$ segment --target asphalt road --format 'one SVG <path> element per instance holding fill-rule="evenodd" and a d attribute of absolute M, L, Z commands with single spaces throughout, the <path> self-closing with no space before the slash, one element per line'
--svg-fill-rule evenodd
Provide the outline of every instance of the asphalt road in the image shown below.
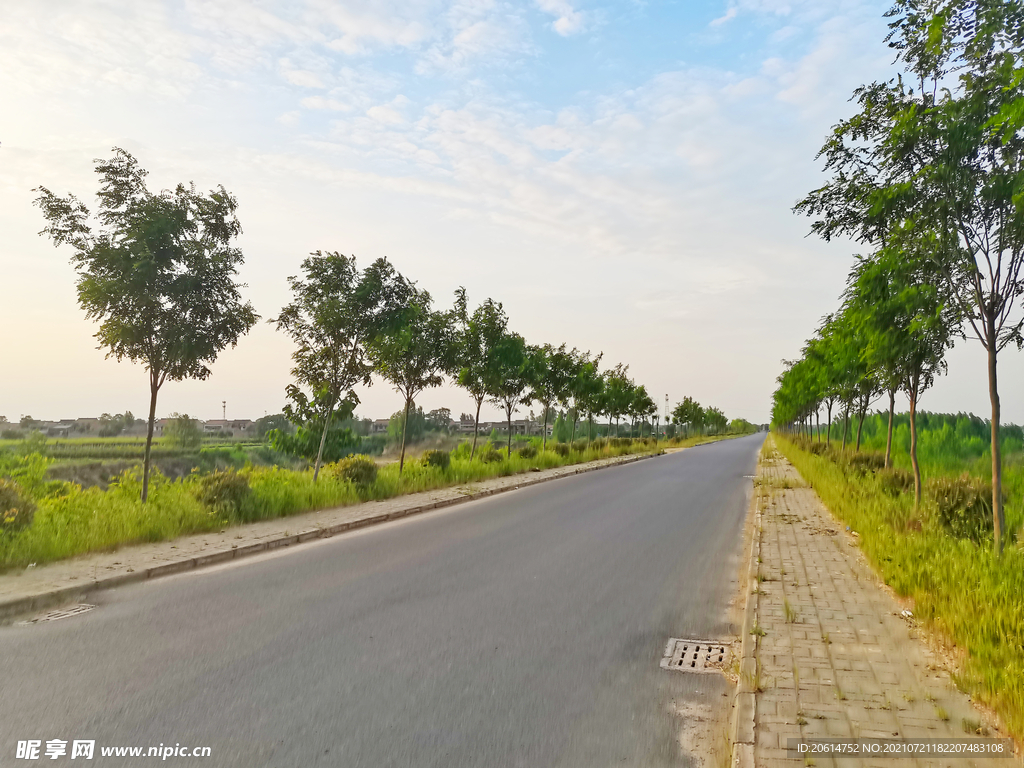
<path fill-rule="evenodd" d="M 641 766 L 686 765 L 677 740 L 681 724 L 672 702 L 710 700 L 730 690 L 722 677 L 664 671 L 658 666 L 668 637 L 721 638 L 730 634 L 726 609 L 734 591 L 751 476 L 762 438 L 760 434 L 544 484 L 248 561 L 101 593 L 92 612 L 46 625 L 0 627 L 0 766 L 31 764 L 14 758 L 18 739 L 96 739 L 95 760 L 41 760 L 44 765 L 146 765 L 160 760 L 100 758 L 100 745 L 209 745 L 213 757 L 202 760 L 169 757 L 166 764 L 220 766 Z"/>

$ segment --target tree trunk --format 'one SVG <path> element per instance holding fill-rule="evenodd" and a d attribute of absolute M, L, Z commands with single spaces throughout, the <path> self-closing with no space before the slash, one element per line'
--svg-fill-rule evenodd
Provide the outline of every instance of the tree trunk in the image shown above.
<path fill-rule="evenodd" d="M 1002 495 L 1001 445 L 999 440 L 1000 406 L 997 381 L 997 353 L 996 348 L 997 340 L 993 316 L 987 323 L 988 337 L 988 368 L 990 397 L 992 410 L 991 421 L 991 443 L 992 467 L 994 552 L 998 555 L 1002 553 L 1005 523 Z"/>
<path fill-rule="evenodd" d="M 402 444 L 400 459 L 400 468 L 399 473 L 401 476 L 404 466 L 404 459 L 406 447 L 406 439 L 409 413 L 412 399 L 407 397 L 405 407 L 405 415 L 403 423 Z"/>
<path fill-rule="evenodd" d="M 819 444 L 821 443 L 820 434 L 820 403 L 818 408 L 816 409 L 815 414 L 815 429 L 817 440 Z"/>
<path fill-rule="evenodd" d="M 509 459 L 511 455 L 512 429 L 512 421 L 511 417 L 512 413 L 512 409 L 507 409 L 508 434 L 508 438 L 507 455 Z"/>
<path fill-rule="evenodd" d="M 827 420 L 826 445 L 830 445 L 831 430 L 832 418 L 832 411 L 833 403 L 830 399 L 827 404 Z"/>
<path fill-rule="evenodd" d="M 890 401 L 886 449 L 885 453 L 884 466 L 886 469 L 891 468 L 891 452 L 893 432 L 895 389 L 889 389 L 889 397 Z"/>
<path fill-rule="evenodd" d="M 860 410 L 856 444 L 855 450 L 859 452 L 861 444 L 862 432 L 863 424 L 868 403 L 868 397 L 864 396 Z"/>
<path fill-rule="evenodd" d="M 908 395 L 910 403 L 910 456 L 914 476 L 915 490 L 915 511 L 919 508 L 921 500 L 921 475 L 917 455 L 917 433 L 916 418 L 917 396 L 918 383 L 914 382 L 912 386 L 908 388 Z"/>
<path fill-rule="evenodd" d="M 578 411 L 573 407 L 573 420 L 570 439 L 570 445 L 574 442 L 575 436 L 575 430 L 577 425 L 578 419 Z"/>
<path fill-rule="evenodd" d="M 479 425 L 479 415 L 481 408 L 483 399 L 481 398 L 477 400 L 476 418 L 475 418 L 473 442 L 471 452 L 471 462 L 475 455 L 475 450 L 477 446 L 478 431 Z"/>
<path fill-rule="evenodd" d="M 151 392 L 151 396 L 144 461 L 143 484 L 141 494 L 141 500 L 144 504 L 147 501 L 151 462 L 151 449 L 155 425 L 155 415 L 157 399 L 159 388 L 158 378 L 151 372 L 150 376 Z"/>
<path fill-rule="evenodd" d="M 842 443 L 841 449 L 845 452 L 845 448 L 847 441 L 848 430 L 849 424 L 849 420 L 850 404 L 847 403 L 844 413 L 844 425 Z"/>
<path fill-rule="evenodd" d="M 317 456 L 315 462 L 313 479 L 314 483 L 317 482 L 319 470 L 322 464 L 322 459 L 326 438 L 328 433 L 334 410 L 334 403 L 332 402 L 329 407 L 325 419 L 325 423 L 320 442 Z"/>

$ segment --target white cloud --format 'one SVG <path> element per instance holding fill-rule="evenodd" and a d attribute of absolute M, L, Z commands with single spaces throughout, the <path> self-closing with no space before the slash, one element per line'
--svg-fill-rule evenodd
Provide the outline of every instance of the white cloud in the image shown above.
<path fill-rule="evenodd" d="M 728 8 L 725 14 L 712 20 L 708 25 L 713 27 L 721 25 L 737 17 L 738 13 L 738 9 L 735 5 Z"/>
<path fill-rule="evenodd" d="M 302 106 L 308 109 L 346 112 L 354 109 L 351 105 L 335 99 L 321 96 L 305 97 L 300 102 Z"/>
<path fill-rule="evenodd" d="M 387 254 L 440 297 L 465 280 L 473 296 L 503 299 L 520 330 L 529 337 L 603 349 L 661 392 L 685 386 L 710 402 L 729 387 L 742 386 L 735 399 L 767 398 L 778 358 L 790 355 L 841 287 L 847 254 L 803 238 L 808 226 L 788 211 L 794 200 L 821 180 L 812 158 L 832 123 L 851 109 L 846 100 L 853 86 L 881 75 L 890 61 L 881 9 L 857 0 L 838 6 L 816 0 L 736 0 L 723 13 L 731 18 L 757 16 L 761 43 L 746 45 L 729 67 L 679 66 L 635 82 L 593 78 L 589 91 L 567 96 L 533 93 L 520 61 L 542 53 L 529 26 L 530 8 L 500 0 L 431 0 L 274 3 L 227 0 L 188 2 L 172 15 L 169 4 L 56 0 L 49 4 L 14 4 L 0 28 L 0 99 L 5 111 L 0 188 L 0 223 L 11 284 L 35 284 L 63 268 L 66 311 L 43 342 L 18 346 L 12 367 L 29 369 L 33 349 L 53 346 L 54 371 L 37 361 L 41 377 L 57 380 L 65 327 L 90 355 L 94 346 L 76 311 L 67 259 L 38 239 L 27 190 L 39 184 L 88 193 L 94 183 L 89 160 L 122 143 L 137 152 L 159 186 L 193 178 L 204 188 L 223 182 L 242 202 L 248 281 L 264 314 L 283 304 L 287 276 L 305 252 L 337 247 L 365 257 Z M 210 416 L 205 403 L 225 375 L 251 403 L 250 414 L 280 405 L 282 383 L 251 374 L 268 366 L 261 352 L 276 347 L 261 335 L 257 351 L 243 343 L 209 383 L 180 391 L 207 394 L 167 406 Z M 579 33 L 592 24 L 594 11 L 556 0 L 535 0 L 559 34 Z M 12 326 L 24 315 L 43 327 L 54 306 L 33 297 L 0 302 L 0 323 Z M 95 367 L 70 352 L 100 402 L 125 372 L 98 361 Z M 33 403 L 36 386 L 4 392 L 7 415 L 47 410 Z M 368 415 L 387 415 L 391 391 L 377 386 L 363 398 Z M 671 366 L 671 358 L 704 363 L 715 357 L 715 345 L 729 346 L 738 364 Z M 784 289 L 803 298 L 780 307 L 774 296 Z"/>
<path fill-rule="evenodd" d="M 568 0 L 536 0 L 537 6 L 546 13 L 556 17 L 552 25 L 553 29 L 561 36 L 569 36 L 584 30 L 585 16 L 581 11 L 576 10 Z"/>
<path fill-rule="evenodd" d="M 315 73 L 303 70 L 291 69 L 286 68 L 283 72 L 284 78 L 290 83 L 305 88 L 310 88 L 321 89 L 325 87 L 324 83 L 320 76 Z"/>

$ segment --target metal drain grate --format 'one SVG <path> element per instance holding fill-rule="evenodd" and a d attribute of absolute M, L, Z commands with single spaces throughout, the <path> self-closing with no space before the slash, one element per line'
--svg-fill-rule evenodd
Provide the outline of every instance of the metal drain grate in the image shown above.
<path fill-rule="evenodd" d="M 724 665 L 727 653 L 727 644 L 709 641 L 671 638 L 666 647 L 665 655 L 661 662 L 661 667 L 666 669 L 687 672 L 713 672 L 720 671 Z"/>
<path fill-rule="evenodd" d="M 54 621 L 79 615 L 93 610 L 96 606 L 89 604 L 77 604 L 64 608 L 51 611 L 26 621 L 20 622 L 23 625 L 28 625 Z"/>

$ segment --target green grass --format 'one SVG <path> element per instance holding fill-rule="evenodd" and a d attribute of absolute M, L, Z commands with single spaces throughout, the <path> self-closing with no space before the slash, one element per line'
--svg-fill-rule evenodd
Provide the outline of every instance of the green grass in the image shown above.
<path fill-rule="evenodd" d="M 792 441 L 776 436 L 775 444 L 817 492 L 826 506 L 842 521 L 860 534 L 860 546 L 883 579 L 900 595 L 913 598 L 915 615 L 966 652 L 957 680 L 959 685 L 999 712 L 1015 737 L 1024 738 L 1024 543 L 1019 535 L 999 558 L 992 555 L 990 540 L 978 543 L 950 536 L 932 520 L 928 503 L 915 513 L 912 494 L 887 495 L 871 473 L 846 473 L 837 463 L 799 448 Z M 1021 527 L 1020 484 L 1008 482 L 1007 518 L 1011 532 Z M 958 472 L 978 460 L 963 456 L 960 465 L 952 460 L 953 451 L 933 457 L 925 469 Z"/>

